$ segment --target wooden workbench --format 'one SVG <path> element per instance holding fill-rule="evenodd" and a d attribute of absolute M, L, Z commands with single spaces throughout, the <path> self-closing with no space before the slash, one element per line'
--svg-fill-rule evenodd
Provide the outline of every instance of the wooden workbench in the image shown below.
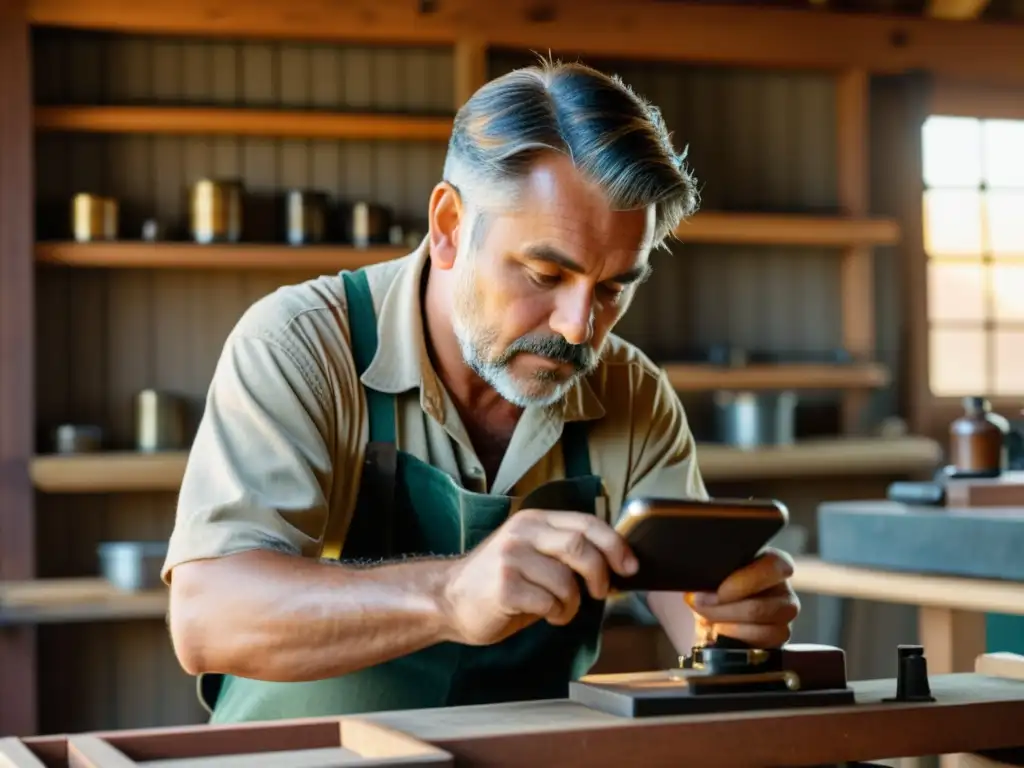
<path fill-rule="evenodd" d="M 148 764 L 184 768 L 186 758 L 234 755 L 242 762 L 188 761 L 190 768 L 236 765 L 300 767 L 298 750 L 347 749 L 363 756 L 344 765 L 444 765 L 501 767 L 542 766 L 574 766 L 620 768 L 624 765 L 656 766 L 813 766 L 848 761 L 1009 748 L 1024 742 L 1024 681 L 972 673 L 931 677 L 934 703 L 884 703 L 895 692 L 895 680 L 854 682 L 857 705 L 839 707 L 637 719 L 621 719 L 563 700 L 382 713 L 355 718 L 331 718 L 224 726 L 197 726 L 88 734 L 89 738 L 58 736 L 28 738 L 9 747 L 25 746 L 44 766 L 67 766 L 69 750 L 78 754 L 76 765 L 98 768 L 125 768 Z M 81 759 L 82 752 L 92 754 L 91 761 Z"/>

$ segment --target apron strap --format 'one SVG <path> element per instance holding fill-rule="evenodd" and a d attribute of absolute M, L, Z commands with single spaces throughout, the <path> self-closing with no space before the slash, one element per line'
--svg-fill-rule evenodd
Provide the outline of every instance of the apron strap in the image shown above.
<path fill-rule="evenodd" d="M 583 421 L 572 421 L 564 423 L 561 441 L 565 468 L 565 477 L 570 478 L 587 476 L 592 474 L 587 429 L 587 424 Z"/>
<path fill-rule="evenodd" d="M 378 346 L 377 319 L 366 274 L 362 269 L 354 272 L 342 272 L 345 288 L 352 348 L 357 371 L 360 376 L 366 371 L 376 354 Z M 396 434 L 394 397 L 364 386 L 369 414 L 369 443 L 394 443 Z"/>

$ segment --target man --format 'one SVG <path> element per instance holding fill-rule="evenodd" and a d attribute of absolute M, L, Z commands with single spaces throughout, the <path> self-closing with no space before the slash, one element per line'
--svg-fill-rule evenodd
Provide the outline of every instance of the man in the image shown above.
<path fill-rule="evenodd" d="M 610 333 L 650 272 L 650 255 L 696 207 L 696 184 L 675 152 L 658 113 L 619 82 L 580 65 L 546 64 L 509 74 L 483 87 L 456 116 L 443 176 L 428 201 L 429 233 L 419 250 L 402 259 L 281 289 L 250 307 L 225 342 L 185 474 L 164 574 L 171 591 L 170 626 L 176 654 L 187 672 L 201 676 L 201 691 L 216 723 L 565 696 L 569 682 L 595 661 L 610 571 L 631 574 L 636 561 L 611 526 L 627 495 L 706 497 L 684 411 L 664 374 L 643 353 Z M 694 611 L 705 629 L 765 647 L 784 644 L 799 604 L 787 582 L 792 562 L 776 552 L 733 575 L 715 595 L 651 594 L 648 603 L 681 653 L 694 643 Z"/>

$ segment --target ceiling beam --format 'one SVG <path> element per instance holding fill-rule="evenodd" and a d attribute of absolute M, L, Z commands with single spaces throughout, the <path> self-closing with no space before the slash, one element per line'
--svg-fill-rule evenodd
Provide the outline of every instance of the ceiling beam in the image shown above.
<path fill-rule="evenodd" d="M 928 0 L 927 13 L 934 18 L 948 20 L 971 20 L 979 18 L 989 3 L 989 0 Z"/>
<path fill-rule="evenodd" d="M 438 0 L 423 6 L 415 0 L 153 0 L 126 3 L 122 0 L 27 0 L 32 24 L 114 30 L 122 32 L 207 36 L 283 38 L 373 44 L 453 45 L 461 39 L 474 39 L 487 46 L 551 51 L 562 55 L 679 61 L 758 67 L 836 70 L 859 68 L 869 72 L 900 72 L 922 70 L 977 80 L 1024 84 L 1024 25 L 1001 25 L 865 14 L 824 13 L 820 11 L 655 2 L 651 0 L 563 0 L 541 4 L 534 0 L 504 0 L 494 3 L 477 0 Z"/>

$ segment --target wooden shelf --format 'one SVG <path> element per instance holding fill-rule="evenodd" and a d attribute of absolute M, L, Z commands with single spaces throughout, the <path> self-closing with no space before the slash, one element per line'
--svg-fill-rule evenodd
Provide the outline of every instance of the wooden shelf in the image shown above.
<path fill-rule="evenodd" d="M 895 220 L 802 214 L 723 212 L 706 211 L 698 213 L 677 228 L 675 234 L 683 244 L 708 243 L 820 247 L 836 248 L 858 245 L 891 245 L 900 242 L 900 226 Z"/>
<path fill-rule="evenodd" d="M 45 455 L 34 458 L 30 465 L 30 476 L 35 487 L 41 491 L 63 493 L 107 493 L 165 491 L 176 491 L 180 486 L 187 458 L 187 452 L 140 453 L 111 451 L 70 455 Z"/>
<path fill-rule="evenodd" d="M 890 381 L 890 373 L 885 366 L 878 364 L 761 364 L 738 367 L 719 366 L 707 364 L 666 363 L 662 366 L 675 390 L 682 392 L 705 391 L 719 389 L 739 390 L 824 389 L 878 388 L 888 385 Z"/>
<path fill-rule="evenodd" d="M 706 481 L 729 481 L 830 476 L 834 477 L 871 475 L 884 476 L 934 472 L 942 459 L 942 450 L 937 442 L 923 437 L 902 437 L 898 438 L 843 438 L 807 440 L 794 445 L 748 449 L 704 443 L 697 446 L 698 464 Z"/>
<path fill-rule="evenodd" d="M 1020 615 L 1024 614 L 1024 583 L 961 577 L 938 576 L 908 572 L 886 571 L 828 563 L 814 557 L 794 557 L 796 564 L 792 581 L 795 591 L 815 594 L 840 596 L 865 600 L 968 611 Z"/>
<path fill-rule="evenodd" d="M 450 136 L 453 117 L 314 111 L 275 110 L 240 108 L 145 106 L 40 106 L 35 109 L 34 124 L 38 131 L 255 136 L 363 140 L 447 141 Z"/>
<path fill-rule="evenodd" d="M 706 480 L 739 480 L 807 476 L 888 474 L 934 470 L 941 459 L 941 450 L 936 442 L 925 438 L 908 437 L 904 438 L 881 438 L 812 440 L 792 446 L 748 450 L 715 444 L 699 444 L 697 457 Z M 182 480 L 187 458 L 187 452 L 170 452 L 158 454 L 141 454 L 130 452 L 107 452 L 90 454 L 37 456 L 31 463 L 30 472 L 34 486 L 40 491 L 55 493 L 102 493 L 178 491 Z"/>
<path fill-rule="evenodd" d="M 237 269 L 288 270 L 318 270 L 327 273 L 357 268 L 407 255 L 411 249 L 403 247 L 380 247 L 358 248 L 341 245 L 290 246 L 281 244 L 244 243 L 203 245 L 185 242 L 157 242 L 123 241 L 82 243 L 61 241 L 38 243 L 35 250 L 37 263 L 79 267 L 124 268 Z"/>
<path fill-rule="evenodd" d="M 167 589 L 161 588 L 136 592 L 120 590 L 102 578 L 75 578 L 71 579 L 42 579 L 27 581 L 0 582 L 0 625 L 126 620 L 163 618 L 166 614 L 168 603 Z"/>

